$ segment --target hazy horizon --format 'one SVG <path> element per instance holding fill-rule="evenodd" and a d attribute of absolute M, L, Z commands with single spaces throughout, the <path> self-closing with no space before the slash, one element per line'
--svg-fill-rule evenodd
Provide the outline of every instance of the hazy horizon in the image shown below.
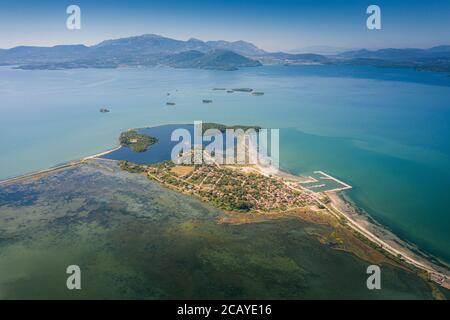
<path fill-rule="evenodd" d="M 0 48 L 0 49 L 5 50 L 11 49 L 17 47 L 25 46 L 48 47 L 52 47 L 62 45 L 77 45 L 94 46 L 104 41 L 112 40 L 116 40 L 125 38 L 138 37 L 150 35 L 154 35 L 159 36 L 164 38 L 168 38 L 181 41 L 187 41 L 193 38 L 204 42 L 213 41 L 223 41 L 221 40 L 232 42 L 243 41 L 248 42 L 268 52 L 274 52 L 269 50 L 264 49 L 252 42 L 245 39 L 228 40 L 220 39 L 199 39 L 194 37 L 190 37 L 185 39 L 181 39 L 175 38 L 160 34 L 148 33 L 143 33 L 145 34 L 140 34 L 116 37 L 104 39 L 94 43 L 58 43 L 46 45 L 37 45 L 24 43 L 13 47 L 5 48 Z M 296 52 L 317 51 L 321 51 L 325 52 L 328 51 L 332 52 L 334 51 L 339 52 L 363 49 L 374 50 L 391 48 L 400 49 L 410 49 L 414 48 L 423 49 L 428 49 L 437 46 L 446 46 L 450 45 L 449 43 L 443 43 L 428 47 L 378 47 L 374 48 L 356 47 L 329 46 L 325 44 L 321 44 L 302 47 L 290 49 L 282 50 L 277 51 L 293 52 L 292 53 Z"/>
<path fill-rule="evenodd" d="M 331 0 L 313 1 L 268 0 L 264 1 L 249 0 L 244 3 L 236 1 L 211 1 L 197 0 L 190 3 L 158 0 L 150 2 L 131 0 L 126 3 L 114 0 L 103 3 L 82 0 L 75 2 L 44 0 L 38 3 L 29 1 L 20 1 L 13 3 L 3 3 L 0 15 L 0 48 L 6 49 L 22 45 L 39 46 L 49 46 L 71 44 L 93 45 L 104 40 L 147 34 L 156 34 L 175 39 L 185 40 L 196 38 L 204 41 L 217 40 L 234 41 L 243 40 L 269 52 L 282 51 L 298 51 L 308 47 L 327 46 L 334 48 L 352 49 L 357 48 L 377 49 L 382 48 L 429 48 L 434 46 L 447 44 L 450 36 L 447 26 L 450 2 L 431 0 L 424 3 L 420 1 L 410 1 L 406 4 L 399 1 L 376 1 L 381 9 L 382 30 L 367 30 L 366 23 L 368 2 L 347 0 L 336 2 Z M 71 3 L 81 7 L 81 30 L 67 30 L 66 25 L 67 14 L 66 9 Z"/>

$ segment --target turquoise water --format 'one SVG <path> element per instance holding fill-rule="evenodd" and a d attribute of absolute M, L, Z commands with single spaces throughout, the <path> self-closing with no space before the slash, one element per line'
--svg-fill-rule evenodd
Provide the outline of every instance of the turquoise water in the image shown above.
<path fill-rule="evenodd" d="M 335 249 L 336 242 L 322 243 L 318 240 L 337 231 L 328 225 L 316 224 L 292 218 L 237 225 L 218 224 L 216 219 L 222 216 L 223 212 L 191 197 L 167 189 L 142 176 L 120 170 L 114 162 L 98 160 L 61 172 L 55 172 L 39 179 L 0 186 L 0 299 L 257 299 L 433 299 L 430 284 L 421 277 L 387 263 L 382 263 L 382 290 L 368 290 L 366 286 L 366 268 L 370 263 L 348 252 Z M 66 267 L 76 263 L 81 269 L 81 290 L 66 290 Z"/>
<path fill-rule="evenodd" d="M 417 244 L 422 248 L 450 262 L 449 242 L 450 210 L 445 203 L 450 185 L 450 141 L 450 79 L 449 75 L 406 70 L 343 66 L 268 66 L 231 72 L 158 68 L 142 69 L 45 71 L 27 71 L 0 67 L 0 140 L 2 147 L 0 158 L 0 179 L 33 171 L 102 151 L 117 145 L 117 137 L 121 131 L 131 127 L 144 127 L 162 123 L 189 123 L 196 120 L 259 125 L 268 127 L 281 128 L 281 164 L 284 169 L 297 173 L 323 170 L 355 187 L 348 193 L 355 202 L 402 237 Z M 221 91 L 211 91 L 213 87 L 249 87 L 266 92 L 264 96 L 254 96 L 244 93 L 228 93 Z M 110 114 L 101 114 L 98 109 L 105 106 L 111 109 Z M 202 104 L 202 99 L 213 99 L 213 104 Z M 166 101 L 176 102 L 176 106 L 165 106 Z"/>

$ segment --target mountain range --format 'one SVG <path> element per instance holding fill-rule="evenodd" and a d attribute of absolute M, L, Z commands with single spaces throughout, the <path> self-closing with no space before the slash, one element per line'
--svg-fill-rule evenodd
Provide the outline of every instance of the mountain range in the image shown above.
<path fill-rule="evenodd" d="M 308 63 L 365 65 L 393 67 L 412 67 L 417 69 L 450 72 L 450 46 L 444 45 L 426 49 L 409 48 L 405 49 L 356 50 L 327 55 L 311 53 L 296 54 L 281 52 L 267 52 L 248 42 L 242 41 L 229 42 L 221 40 L 217 41 L 203 41 L 193 38 L 186 41 L 168 38 L 153 34 L 104 41 L 93 46 L 77 45 L 59 45 L 52 47 L 21 46 L 9 49 L 0 49 L 0 65 L 12 65 L 22 69 L 58 69 L 81 68 L 114 68 L 124 66 L 153 66 L 162 65 L 179 68 L 191 68 L 233 70 L 244 67 L 260 66 L 262 62 L 268 64 L 303 64 Z"/>
<path fill-rule="evenodd" d="M 287 64 L 312 63 L 333 64 L 368 65 L 368 66 L 385 67 L 414 68 L 420 70 L 443 72 L 450 73 L 450 45 L 442 45 L 426 49 L 409 48 L 401 49 L 391 48 L 376 50 L 369 50 L 365 49 L 349 51 L 331 55 L 311 54 L 312 53 L 293 54 L 280 52 L 274 53 L 267 53 L 265 58 L 261 61 L 270 62 L 269 61 Z"/>
<path fill-rule="evenodd" d="M 380 67 L 385 67 L 414 68 L 420 70 L 442 72 L 450 73 L 450 45 L 443 45 L 425 49 L 410 48 L 400 49 L 390 48 L 371 51 L 365 49 L 340 53 L 330 61 L 334 63 L 358 65 L 368 65 Z"/>
<path fill-rule="evenodd" d="M 121 66 L 148 66 L 165 65 L 183 68 L 195 68 L 229 70 L 235 70 L 242 67 L 260 66 L 260 62 L 249 57 L 266 53 L 250 43 L 242 41 L 231 42 L 223 41 L 209 41 L 205 42 L 193 38 L 186 41 L 172 39 L 152 34 L 104 41 L 96 45 L 91 46 L 79 45 L 61 45 L 50 47 L 21 46 L 6 50 L 0 50 L 0 65 L 16 65 L 22 69 L 58 69 L 81 68 L 113 68 Z"/>

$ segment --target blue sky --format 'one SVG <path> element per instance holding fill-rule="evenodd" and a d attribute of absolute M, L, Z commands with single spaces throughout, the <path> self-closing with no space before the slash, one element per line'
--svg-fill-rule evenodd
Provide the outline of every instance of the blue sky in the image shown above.
<path fill-rule="evenodd" d="M 450 44 L 450 1 L 438 1 L 434 0 L 420 1 L 415 0 L 403 1 L 393 0 L 383 1 L 319 0 L 315 1 L 263 0 L 238 0 L 218 1 L 214 0 L 166 1 L 152 0 L 146 1 L 130 0 L 126 1 L 108 0 L 44 0 L 12 1 L 0 0 L 0 48 L 8 48 L 19 45 L 41 45 L 70 44 L 81 43 L 89 45 L 108 39 L 148 33 L 152 33 L 183 40 L 193 37 L 203 40 L 244 40 L 252 42 L 258 46 L 270 51 L 293 50 L 311 46 L 325 45 L 334 47 L 353 48 L 411 47 L 429 47 L 441 44 Z M 366 7 L 371 4 L 380 5 L 382 12 L 382 30 L 367 30 L 366 25 Z M 66 7 L 71 4 L 76 4 L 80 6 L 82 14 L 82 29 L 71 31 L 66 29 L 65 22 L 67 18 Z"/>

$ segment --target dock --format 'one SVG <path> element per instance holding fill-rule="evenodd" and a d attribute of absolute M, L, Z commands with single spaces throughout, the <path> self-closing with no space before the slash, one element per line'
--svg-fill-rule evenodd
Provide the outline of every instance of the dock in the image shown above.
<path fill-rule="evenodd" d="M 343 186 L 344 187 L 338 188 L 336 188 L 331 190 L 327 190 L 327 192 L 340 192 L 345 190 L 352 189 L 352 186 L 340 180 L 329 175 L 322 171 L 316 171 L 313 173 L 320 174 L 325 177 L 321 178 L 322 179 L 335 181 L 337 183 Z"/>

